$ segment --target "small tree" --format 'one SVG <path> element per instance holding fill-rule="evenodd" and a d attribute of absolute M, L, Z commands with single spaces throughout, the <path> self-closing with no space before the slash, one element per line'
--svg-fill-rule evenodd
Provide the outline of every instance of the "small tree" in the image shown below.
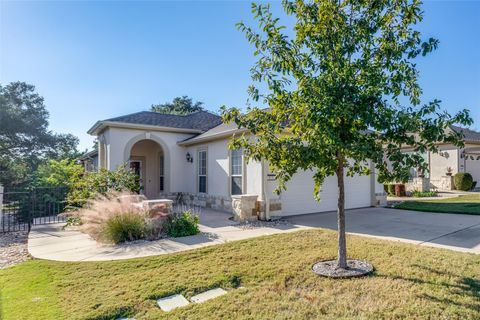
<path fill-rule="evenodd" d="M 277 193 L 285 188 L 285 183 L 299 170 L 314 170 L 314 195 L 319 200 L 320 188 L 326 177 L 336 175 L 338 184 L 338 255 L 336 268 L 347 269 L 345 226 L 345 206 L 344 175 L 370 174 L 369 162 L 373 162 L 378 172 L 380 182 L 408 180 L 410 168 L 417 167 L 427 171 L 427 165 L 421 154 L 428 151 L 437 152 L 435 143 L 440 142 L 461 145 L 461 135 L 447 129 L 453 123 L 468 125 L 472 122 L 467 109 L 453 115 L 439 109 L 440 101 L 436 100 L 422 105 L 420 100 L 422 91 L 418 83 L 418 71 L 412 59 L 430 52 L 437 47 L 438 41 L 431 38 L 423 42 L 419 31 L 413 27 L 423 19 L 419 0 L 317 0 L 313 1 L 282 1 L 285 13 L 295 19 L 293 32 L 285 32 L 278 19 L 273 16 L 268 5 L 252 5 L 252 11 L 259 24 L 260 32 L 239 22 L 238 27 L 255 47 L 255 55 L 259 58 L 250 73 L 254 82 L 262 82 L 269 89 L 263 92 L 254 84 L 248 90 L 253 100 L 269 107 L 266 111 L 253 106 L 245 115 L 235 108 L 223 109 L 224 121 L 234 121 L 239 127 L 248 129 L 255 139 L 243 135 L 232 140 L 231 147 L 243 147 L 247 158 L 267 160 L 279 183 Z M 411 146 L 416 153 L 402 153 L 402 146 Z"/>
<path fill-rule="evenodd" d="M 34 185 L 41 187 L 65 187 L 70 188 L 73 186 L 82 178 L 84 171 L 83 167 L 81 165 L 77 164 L 75 160 L 65 159 L 61 160 L 50 160 L 45 163 L 40 165 L 35 174 Z"/>
<path fill-rule="evenodd" d="M 183 115 L 187 115 L 195 112 L 204 110 L 203 106 L 203 102 L 196 101 L 198 102 L 193 103 L 192 99 L 187 96 L 178 97 L 174 98 L 172 102 L 168 102 L 163 104 L 151 105 L 151 111 L 161 113 Z"/>
<path fill-rule="evenodd" d="M 98 171 L 100 172 L 85 172 L 81 179 L 76 180 L 70 189 L 67 198 L 67 203 L 72 206 L 81 207 L 100 194 L 104 195 L 111 191 L 120 192 L 126 192 L 139 193 L 141 188 L 140 186 L 139 177 L 125 165 L 124 166 L 120 166 L 115 170 L 111 171 L 103 168 Z"/>

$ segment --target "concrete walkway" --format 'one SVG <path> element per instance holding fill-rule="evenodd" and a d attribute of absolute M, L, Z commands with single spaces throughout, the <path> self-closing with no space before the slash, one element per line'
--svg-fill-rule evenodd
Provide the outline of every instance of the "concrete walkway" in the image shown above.
<path fill-rule="evenodd" d="M 29 253 L 36 258 L 63 261 L 99 261 L 125 259 L 173 253 L 232 241 L 273 234 L 313 228 L 326 228 L 336 230 L 336 213 L 332 212 L 295 216 L 285 218 L 290 224 L 276 224 L 248 229 L 241 228 L 237 223 L 229 220 L 231 214 L 205 209 L 200 213 L 201 231 L 198 235 L 180 238 L 165 239 L 154 241 L 144 241 L 123 245 L 110 246 L 98 244 L 87 235 L 78 231 L 61 230 L 64 224 L 54 224 L 33 226 L 29 235 L 28 246 Z M 452 214 L 440 214 L 381 208 L 347 210 L 346 217 L 347 232 L 365 236 L 411 243 L 419 245 L 440 247 L 458 251 L 480 254 L 480 216 Z"/>
<path fill-rule="evenodd" d="M 383 208 L 366 208 L 346 211 L 346 229 L 348 233 L 384 239 L 401 241 L 426 246 L 431 246 L 445 248 L 457 251 L 480 254 L 480 215 L 446 214 L 421 212 Z M 337 221 L 336 212 L 327 212 L 288 217 L 286 220 L 299 227 L 316 227 L 337 230 Z"/>
<path fill-rule="evenodd" d="M 64 223 L 41 225 L 33 226 L 29 235 L 28 246 L 29 253 L 36 258 L 61 261 L 97 261 L 116 260 L 173 253 L 238 240 L 284 232 L 289 232 L 309 228 L 305 226 L 299 227 L 287 224 L 270 224 L 266 227 L 254 227 L 250 229 L 241 228 L 238 223 L 228 219 L 232 214 L 207 209 L 203 209 L 200 215 L 200 234 L 186 237 L 163 239 L 155 241 L 141 241 L 120 245 L 101 245 L 87 235 L 81 232 L 72 230 L 63 230 Z"/>

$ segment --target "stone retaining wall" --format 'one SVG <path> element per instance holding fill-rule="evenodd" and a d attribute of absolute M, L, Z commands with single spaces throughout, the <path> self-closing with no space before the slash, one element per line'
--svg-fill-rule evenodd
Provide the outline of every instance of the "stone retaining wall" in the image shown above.
<path fill-rule="evenodd" d="M 171 200 L 176 204 L 179 200 L 188 206 L 195 206 L 209 208 L 216 210 L 226 211 L 230 212 L 232 209 L 232 201 L 230 197 L 203 194 L 183 193 L 179 193 L 175 192 L 167 195 L 165 197 Z"/>

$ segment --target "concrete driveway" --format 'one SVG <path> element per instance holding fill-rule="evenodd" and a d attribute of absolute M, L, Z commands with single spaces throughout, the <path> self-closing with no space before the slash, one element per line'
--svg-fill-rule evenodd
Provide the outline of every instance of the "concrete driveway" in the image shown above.
<path fill-rule="evenodd" d="M 445 214 L 421 212 L 382 208 L 366 208 L 362 209 L 347 210 L 346 217 L 346 224 L 347 232 L 361 235 L 400 241 L 423 245 L 447 248 L 459 251 L 480 254 L 480 216 L 455 214 Z M 286 220 L 299 227 L 317 227 L 337 230 L 336 212 L 327 212 L 287 217 Z"/>

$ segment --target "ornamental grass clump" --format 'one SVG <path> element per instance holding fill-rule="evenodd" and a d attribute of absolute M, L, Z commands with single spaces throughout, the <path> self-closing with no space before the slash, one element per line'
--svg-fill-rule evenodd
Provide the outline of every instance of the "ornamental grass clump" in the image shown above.
<path fill-rule="evenodd" d="M 81 230 L 89 235 L 98 241 L 117 244 L 118 243 L 143 239 L 152 240 L 161 237 L 164 228 L 149 217 L 148 211 L 143 208 L 140 203 L 145 197 L 128 193 L 110 192 L 104 195 L 97 195 L 94 199 L 89 201 L 85 208 L 79 210 L 78 215 L 82 221 Z"/>

